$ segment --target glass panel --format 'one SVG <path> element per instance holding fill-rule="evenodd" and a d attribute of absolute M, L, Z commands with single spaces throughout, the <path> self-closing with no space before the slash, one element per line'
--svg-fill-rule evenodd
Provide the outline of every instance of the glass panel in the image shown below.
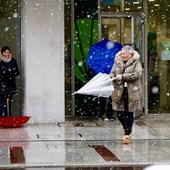
<path fill-rule="evenodd" d="M 90 47 L 94 43 L 98 42 L 98 1 L 96 0 L 90 1 L 92 0 L 75 0 L 74 5 L 75 10 L 74 13 L 74 57 L 74 66 L 73 64 L 74 71 L 73 75 L 74 83 L 73 81 L 74 87 L 74 91 L 76 91 L 89 81 L 94 75 L 88 67 L 86 61 Z M 141 18 L 137 16 L 131 16 L 127 15 L 126 17 L 101 17 L 101 37 L 109 39 L 115 41 L 117 41 L 123 44 L 133 44 L 136 49 L 141 51 L 139 51 L 140 55 L 142 51 L 141 49 L 142 45 L 141 37 L 141 27 L 139 27 L 141 23 Z M 85 116 L 97 116 L 99 109 L 99 105 L 100 101 L 96 98 L 92 96 L 80 95 L 76 94 L 74 97 L 75 101 L 74 110 L 75 108 L 75 115 L 84 117 Z M 134 29 L 135 27 L 135 31 L 133 31 Z"/>
<path fill-rule="evenodd" d="M 97 42 L 98 42 L 98 12 L 97 14 L 98 8 L 98 1 L 96 0 L 75 0 L 74 3 L 75 12 L 74 25 L 74 78 L 74 90 L 76 91 L 82 87 L 85 84 L 94 76 L 88 67 L 87 63 L 86 62 L 88 55 L 89 50 L 91 45 Z M 94 97 L 85 95 L 77 95 L 76 93 L 75 98 L 75 115 L 84 117 L 87 116 L 95 116 L 97 107 L 97 101 Z"/>
<path fill-rule="evenodd" d="M 21 77 L 20 60 L 20 54 L 21 45 L 20 41 L 21 37 L 20 26 L 21 10 L 20 12 L 21 8 L 20 0 L 16 0 L 12 1 L 11 0 L 7 0 L 5 1 L 0 1 L 0 43 L 0 47 L 1 47 L 5 45 L 9 46 L 11 49 L 13 57 L 17 60 L 18 66 L 20 70 L 20 75 Z M 21 113 L 21 90 L 20 86 L 21 82 L 20 81 L 20 77 L 18 77 L 17 80 L 17 85 L 18 93 L 13 97 L 12 108 L 12 115 L 20 115 Z"/>
<path fill-rule="evenodd" d="M 132 44 L 132 38 L 131 33 L 132 29 L 135 29 L 133 28 L 134 26 L 132 22 L 131 23 L 131 18 L 121 18 L 121 34 L 122 44 Z"/>
<path fill-rule="evenodd" d="M 127 12 L 132 11 L 130 12 L 134 11 L 132 12 L 138 11 L 142 11 L 143 7 L 142 5 L 143 1 L 141 0 L 134 0 L 136 1 L 132 0 L 103 0 L 99 1 L 101 2 L 101 11 L 104 12 L 122 12 L 126 11 Z"/>
<path fill-rule="evenodd" d="M 102 38 L 106 38 L 113 41 L 121 42 L 123 44 L 130 44 L 132 43 L 131 28 L 132 27 L 131 22 L 131 18 L 106 18 L 102 17 Z"/>
<path fill-rule="evenodd" d="M 162 0 L 149 0 L 148 3 L 148 69 L 149 73 L 148 80 L 149 84 L 148 88 L 149 98 L 148 103 L 149 109 L 149 113 L 170 113 L 170 58 L 170 24 L 169 26 L 170 20 L 170 1 L 168 0 L 160 1 Z"/>
<path fill-rule="evenodd" d="M 102 29 L 102 38 L 105 38 L 113 41 L 117 41 L 120 42 L 121 40 L 121 35 L 120 37 L 121 33 L 120 31 L 121 25 L 120 26 L 121 21 L 120 18 L 102 18 L 102 27 L 101 25 Z"/>
<path fill-rule="evenodd" d="M 126 15 L 128 16 L 123 17 L 112 15 L 112 18 L 111 16 L 107 17 L 102 17 L 101 22 L 101 30 L 102 38 L 106 38 L 110 40 L 119 42 L 123 45 L 124 44 L 131 44 L 133 45 L 135 50 L 139 52 L 141 61 L 143 64 L 144 59 L 143 54 L 143 41 L 142 37 L 143 33 L 142 34 L 143 26 L 143 22 L 142 17 L 141 15 L 131 16 Z M 135 116 L 138 116 L 142 114 L 142 112 L 138 113 L 135 113 Z"/>
<path fill-rule="evenodd" d="M 143 27 L 143 19 L 141 15 L 139 16 L 135 15 L 134 17 L 133 15 L 134 29 L 134 41 L 133 39 L 134 43 L 134 47 L 136 50 L 137 51 L 138 51 L 141 56 L 139 57 L 141 57 L 141 61 L 144 62 L 143 49 L 143 42 L 144 44 L 143 40 L 143 36 L 141 35 L 143 35 L 142 31 Z"/>
<path fill-rule="evenodd" d="M 71 41 L 71 19 L 72 21 L 71 14 L 71 0 L 65 0 L 65 112 L 66 116 L 71 116 L 72 109 L 71 105 L 72 99 L 72 97 L 71 92 L 72 94 L 71 87 L 71 83 L 72 85 L 71 78 Z"/>
<path fill-rule="evenodd" d="M 113 17 L 102 17 L 101 22 L 101 34 L 102 34 L 101 38 L 105 38 L 109 39 L 113 41 L 117 41 L 123 44 L 133 44 L 134 48 L 141 54 L 142 54 L 142 31 L 143 21 L 141 16 L 139 15 L 140 16 L 124 17 L 117 17 L 113 15 Z M 132 29 L 134 29 L 133 36 L 132 33 Z M 143 55 L 140 56 L 143 57 Z M 143 62 L 143 59 L 142 60 Z"/>

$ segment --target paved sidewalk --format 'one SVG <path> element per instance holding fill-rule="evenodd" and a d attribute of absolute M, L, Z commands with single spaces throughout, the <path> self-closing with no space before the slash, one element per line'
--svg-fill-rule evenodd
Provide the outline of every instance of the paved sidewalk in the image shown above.
<path fill-rule="evenodd" d="M 169 123 L 170 115 L 164 116 L 146 116 L 136 120 L 133 129 L 133 143 L 129 145 L 123 145 L 121 141 L 123 133 L 122 128 L 118 121 L 99 121 L 95 120 L 91 121 L 76 120 L 72 121 L 67 121 L 66 123 L 48 124 L 40 124 L 28 125 L 21 128 L 5 129 L 0 129 L 0 168 L 29 168 L 33 169 L 45 167 L 46 169 L 67 167 L 67 169 L 71 168 L 86 167 L 86 168 L 93 167 L 135 167 L 138 169 L 153 164 L 170 164 L 170 127 Z"/>

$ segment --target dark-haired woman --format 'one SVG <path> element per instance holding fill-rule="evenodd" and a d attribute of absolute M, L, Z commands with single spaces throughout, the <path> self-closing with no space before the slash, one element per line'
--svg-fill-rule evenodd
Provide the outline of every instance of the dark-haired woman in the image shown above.
<path fill-rule="evenodd" d="M 19 75 L 19 73 L 18 66 L 16 61 L 12 56 L 10 48 L 7 46 L 5 46 L 1 48 L 0 63 L 0 117 L 5 116 L 3 117 L 10 116 L 11 116 L 11 101 L 14 93 L 15 94 L 17 92 L 16 83 L 15 77 Z"/>

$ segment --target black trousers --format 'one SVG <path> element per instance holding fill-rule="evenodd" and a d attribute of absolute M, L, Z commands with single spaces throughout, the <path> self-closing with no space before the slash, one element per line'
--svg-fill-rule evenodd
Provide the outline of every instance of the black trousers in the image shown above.
<path fill-rule="evenodd" d="M 132 131 L 132 129 L 134 118 L 133 112 L 129 112 L 128 105 L 128 92 L 127 87 L 124 87 L 123 96 L 124 107 L 124 111 L 118 111 L 117 114 L 118 119 L 121 123 L 123 127 L 124 131 L 124 135 L 130 135 Z"/>
<path fill-rule="evenodd" d="M 7 95 L 0 94 L 0 117 L 4 117 L 11 116 L 11 106 L 12 96 L 14 95 L 11 94 L 7 96 Z"/>

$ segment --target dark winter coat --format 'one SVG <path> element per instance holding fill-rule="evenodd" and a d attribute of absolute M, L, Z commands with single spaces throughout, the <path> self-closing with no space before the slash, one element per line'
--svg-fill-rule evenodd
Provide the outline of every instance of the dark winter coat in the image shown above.
<path fill-rule="evenodd" d="M 19 72 L 17 63 L 15 59 L 13 58 L 8 62 L 6 62 L 1 59 L 0 60 L 0 94 L 8 95 L 9 94 L 13 94 L 17 92 L 15 77 L 19 75 Z"/>
<path fill-rule="evenodd" d="M 111 77 L 116 77 L 116 75 L 121 74 L 123 74 L 123 80 L 118 82 L 112 82 L 114 83 L 115 91 L 117 87 L 118 88 L 123 87 L 123 85 L 125 81 L 127 82 L 128 96 L 128 108 L 129 112 L 133 112 L 140 111 L 142 108 L 142 88 L 141 81 L 142 71 L 142 67 L 139 58 L 140 58 L 139 54 L 135 51 L 134 50 L 134 54 L 132 58 L 128 61 L 127 62 L 125 66 L 121 58 L 121 54 L 120 52 L 116 55 L 115 60 L 111 73 L 110 72 Z M 124 111 L 124 101 L 122 97 L 120 100 L 121 101 L 114 102 L 116 101 L 112 100 L 112 104 L 113 110 L 120 111 Z"/>

